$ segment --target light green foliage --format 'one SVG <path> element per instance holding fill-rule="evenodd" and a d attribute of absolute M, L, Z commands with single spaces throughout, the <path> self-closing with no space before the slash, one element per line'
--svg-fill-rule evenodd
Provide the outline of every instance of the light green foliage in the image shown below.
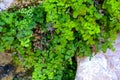
<path fill-rule="evenodd" d="M 102 16 L 94 6 L 94 4 L 91 0 L 87 1 L 89 0 L 82 1 L 78 0 L 72 0 L 68 1 L 66 0 L 62 1 L 56 0 L 55 1 L 51 0 L 46 0 L 44 3 L 45 11 L 47 12 L 47 16 L 46 18 L 47 22 L 53 22 L 53 26 L 57 29 L 55 30 L 58 37 L 60 41 L 57 43 L 60 43 L 60 45 L 56 47 L 56 49 L 60 49 L 66 50 L 67 45 L 68 46 L 69 42 L 76 42 L 74 43 L 72 43 L 70 47 L 71 47 L 74 46 L 75 47 L 72 49 L 77 48 L 77 46 L 73 44 L 79 44 L 83 45 L 88 46 L 90 47 L 86 47 L 82 46 L 78 48 L 81 48 L 79 49 L 84 48 L 84 50 L 80 52 L 77 53 L 77 55 L 79 55 L 85 53 L 86 55 L 90 55 L 90 48 L 91 45 L 96 44 L 95 39 L 99 36 L 96 36 L 100 34 L 100 25 L 95 21 L 102 18 Z M 72 55 L 73 55 L 75 50 L 70 50 L 73 51 Z M 50 5 L 52 6 L 47 6 Z M 59 50 L 61 51 L 63 50 Z M 88 49 L 89 51 L 87 51 Z M 66 51 L 65 53 L 67 53 Z"/>
<path fill-rule="evenodd" d="M 95 0 L 95 1 L 91 0 L 46 0 L 42 3 L 44 4 L 33 6 L 29 6 L 26 8 L 16 9 L 0 12 L 0 51 L 5 51 L 13 53 L 17 53 L 13 55 L 14 61 L 18 64 L 20 64 L 29 69 L 33 69 L 32 78 L 32 80 L 74 80 L 76 68 L 75 59 L 73 59 L 73 57 L 78 56 L 82 57 L 87 56 L 91 57 L 92 56 L 92 52 L 96 52 L 100 50 L 104 51 L 105 52 L 107 48 L 109 48 L 113 49 L 112 44 L 115 38 L 116 38 L 116 34 L 120 31 L 120 26 L 119 28 L 120 22 L 119 14 L 120 8 L 119 9 L 120 2 L 118 1 L 112 0 Z M 98 5 L 94 2 L 98 1 Z"/>
<path fill-rule="evenodd" d="M 35 25 L 40 25 L 40 24 L 44 25 L 43 20 L 44 22 L 44 13 L 43 13 L 44 11 L 42 7 L 41 6 L 41 5 L 36 6 L 38 7 L 30 7 L 19 9 L 12 8 L 14 9 L 9 11 L 4 11 L 0 12 L 0 37 L 1 35 L 0 40 L 0 51 L 4 52 L 5 51 L 12 53 L 13 53 L 14 63 L 15 62 L 24 66 L 28 68 L 30 68 L 34 66 L 36 62 L 36 58 L 39 59 L 37 55 L 37 58 L 35 54 L 34 55 L 33 46 L 33 29 L 37 26 Z M 15 53 L 17 54 L 14 55 L 14 53 Z"/>
<path fill-rule="evenodd" d="M 119 30 L 119 25 L 114 25 L 120 23 L 116 21 L 120 19 L 116 19 L 119 18 L 117 14 L 119 14 L 119 10 L 117 7 L 120 3 L 116 1 L 110 2 L 106 0 L 102 2 L 102 1 L 95 0 L 98 1 L 98 5 L 95 6 L 96 3 L 91 0 L 50 0 L 45 0 L 44 4 L 45 10 L 47 13 L 46 18 L 47 22 L 51 22 L 52 23 L 54 28 L 55 28 L 55 37 L 53 38 L 53 42 L 56 41 L 54 45 L 57 45 L 53 48 L 57 51 L 54 52 L 60 57 L 60 55 L 64 54 L 64 57 L 61 57 L 61 60 L 68 62 L 67 61 L 70 59 L 75 55 L 83 57 L 84 56 L 92 56 L 92 52 L 96 52 L 100 50 L 102 50 L 105 52 L 107 48 L 112 48 L 113 50 L 112 44 L 116 37 L 116 34 Z M 112 8 L 110 7 L 110 8 L 105 4 L 110 4 L 110 6 L 113 6 Z M 103 11 L 103 13 L 101 12 L 99 11 Z M 116 4 L 116 5 L 114 4 L 115 2 Z M 116 13 L 113 12 L 116 11 Z M 113 15 L 114 13 L 114 17 Z M 114 6 L 114 9 L 113 8 Z M 113 10 L 115 11 L 112 11 Z M 116 17 L 118 18 L 115 18 Z"/>
<path fill-rule="evenodd" d="M 108 30 L 110 35 L 113 35 L 109 37 L 111 37 L 111 39 L 115 39 L 115 35 L 112 34 L 116 34 L 116 32 L 120 30 L 120 22 L 119 24 L 120 20 L 120 14 L 119 16 L 120 12 L 119 10 L 120 10 L 119 4 L 120 6 L 120 2 L 119 1 L 111 0 L 108 1 L 109 0 L 106 0 L 105 2 L 104 0 L 104 5 L 102 6 L 103 10 L 104 8 L 106 12 L 105 13 L 105 18 L 106 16 L 105 20 L 107 21 L 106 25 L 105 25 L 107 30 Z M 109 26 L 110 29 L 108 29 Z"/>

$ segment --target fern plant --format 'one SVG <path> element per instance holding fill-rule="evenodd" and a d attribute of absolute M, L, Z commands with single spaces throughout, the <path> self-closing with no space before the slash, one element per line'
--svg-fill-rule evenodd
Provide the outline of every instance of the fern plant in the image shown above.
<path fill-rule="evenodd" d="M 82 57 L 88 56 L 91 57 L 93 52 L 97 52 L 97 51 L 101 50 L 105 52 L 107 48 L 109 48 L 113 49 L 112 44 L 116 38 L 116 34 L 120 31 L 119 22 L 119 13 L 120 9 L 119 7 L 120 3 L 119 1 L 111 0 L 103 0 L 105 1 L 97 0 L 68 0 L 70 1 L 64 0 L 45 0 L 44 2 L 39 5 L 33 6 L 29 6 L 25 8 L 15 9 L 16 8 L 5 10 L 7 11 L 0 12 L 0 51 L 13 53 L 13 59 L 15 63 L 22 65 L 28 69 L 33 69 L 32 78 L 32 80 L 59 80 L 74 79 L 75 75 L 76 74 L 72 74 L 75 73 L 76 65 L 73 58 L 77 56 Z"/>

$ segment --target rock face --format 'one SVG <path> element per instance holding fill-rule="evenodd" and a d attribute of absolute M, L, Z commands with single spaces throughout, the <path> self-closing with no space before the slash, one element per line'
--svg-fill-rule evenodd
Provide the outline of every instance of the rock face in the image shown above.
<path fill-rule="evenodd" d="M 7 9 L 13 6 L 17 6 L 22 8 L 24 6 L 22 5 L 27 6 L 28 4 L 35 3 L 42 3 L 44 1 L 42 0 L 0 0 L 0 11 Z"/>
<path fill-rule="evenodd" d="M 90 61 L 88 57 L 81 59 L 80 58 L 78 59 L 79 61 L 76 74 L 75 80 L 120 80 L 120 35 L 119 33 L 117 40 L 116 38 L 116 43 L 114 44 L 115 50 L 114 52 L 109 49 L 108 48 L 106 53 L 101 52 L 103 51 L 97 53 L 94 57 L 93 55 L 93 57 Z"/>
<path fill-rule="evenodd" d="M 10 7 L 11 3 L 13 3 L 14 0 L 0 0 L 0 11 L 4 10 Z"/>
<path fill-rule="evenodd" d="M 12 54 L 10 53 L 0 53 L 0 66 L 5 66 L 5 65 L 10 63 L 12 60 Z"/>

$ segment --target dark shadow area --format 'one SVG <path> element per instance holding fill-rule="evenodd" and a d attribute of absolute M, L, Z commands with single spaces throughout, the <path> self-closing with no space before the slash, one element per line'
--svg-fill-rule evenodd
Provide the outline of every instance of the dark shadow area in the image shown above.
<path fill-rule="evenodd" d="M 72 57 L 72 64 L 68 63 L 70 62 L 67 63 L 63 72 L 63 75 L 62 80 L 74 80 L 75 78 L 76 71 L 77 67 L 77 63 L 75 57 L 76 56 Z"/>

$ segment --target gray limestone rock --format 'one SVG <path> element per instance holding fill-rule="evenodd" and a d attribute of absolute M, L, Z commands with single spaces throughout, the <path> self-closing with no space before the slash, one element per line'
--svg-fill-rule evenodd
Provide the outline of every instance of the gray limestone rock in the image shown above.
<path fill-rule="evenodd" d="M 15 0 L 0 0 L 0 11 L 4 10 L 10 7 L 11 3 L 15 2 L 13 1 Z"/>
<path fill-rule="evenodd" d="M 82 59 L 78 58 L 79 64 L 78 62 L 79 66 L 78 64 L 76 75 L 75 80 L 120 80 L 120 34 L 119 34 L 116 40 L 116 43 L 114 45 L 115 49 L 114 53 L 112 50 L 109 49 L 108 48 L 106 53 L 101 52 L 103 51 L 98 52 L 95 56 L 94 55 L 90 61 L 88 57 Z"/>

